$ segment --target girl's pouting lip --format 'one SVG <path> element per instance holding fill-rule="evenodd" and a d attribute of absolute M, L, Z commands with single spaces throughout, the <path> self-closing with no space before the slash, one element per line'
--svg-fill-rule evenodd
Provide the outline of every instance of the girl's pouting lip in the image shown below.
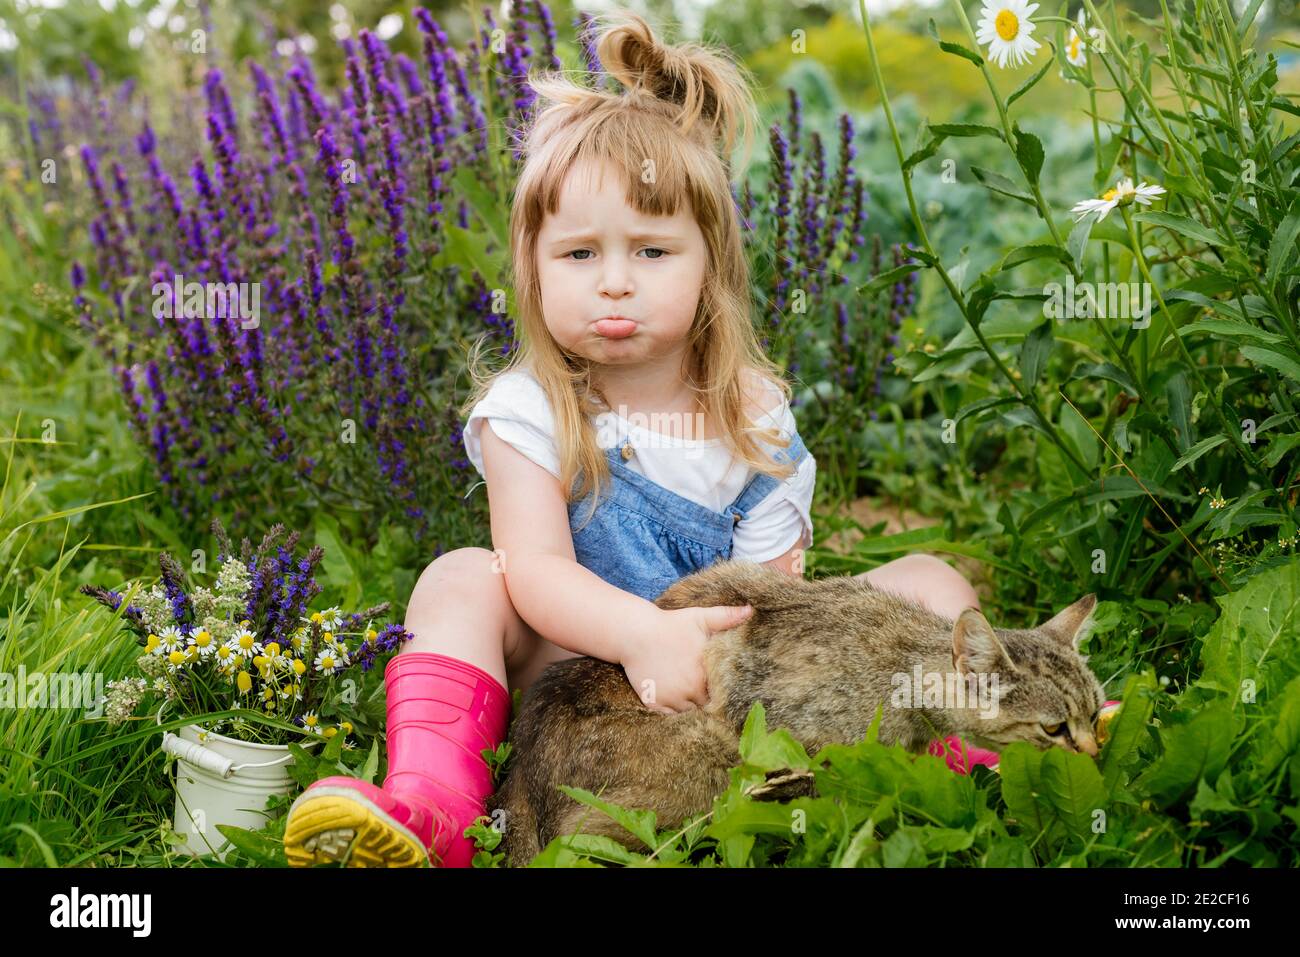
<path fill-rule="evenodd" d="M 607 318 L 596 321 L 594 325 L 597 333 L 603 337 L 613 339 L 626 338 L 634 333 L 637 325 L 634 320 L 623 318 Z"/>

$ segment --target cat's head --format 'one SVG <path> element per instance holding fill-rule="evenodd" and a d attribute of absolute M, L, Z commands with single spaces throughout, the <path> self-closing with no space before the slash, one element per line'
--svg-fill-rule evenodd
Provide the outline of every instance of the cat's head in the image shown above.
<path fill-rule="evenodd" d="M 975 744 L 998 751 L 1014 741 L 1026 741 L 1043 751 L 1054 746 L 1097 756 L 1098 748 L 1095 733 L 1096 718 L 1106 699 L 1102 687 L 1077 650 L 1096 605 L 1096 596 L 1089 593 L 1037 627 L 1029 629 L 994 629 L 976 608 L 967 608 L 955 619 L 953 631 L 953 663 L 957 673 L 969 683 L 982 683 L 986 693 L 966 731 Z"/>

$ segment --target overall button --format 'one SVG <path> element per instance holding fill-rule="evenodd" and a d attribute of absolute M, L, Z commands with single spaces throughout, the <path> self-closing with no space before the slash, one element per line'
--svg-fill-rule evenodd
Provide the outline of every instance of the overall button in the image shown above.
<path fill-rule="evenodd" d="M 630 443 L 631 442 L 625 442 L 620 451 L 621 456 L 624 461 L 628 460 L 634 455 L 634 450 Z"/>

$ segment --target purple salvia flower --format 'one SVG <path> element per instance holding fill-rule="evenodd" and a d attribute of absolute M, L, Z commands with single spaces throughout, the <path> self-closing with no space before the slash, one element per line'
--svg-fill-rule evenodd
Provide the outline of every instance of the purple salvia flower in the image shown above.
<path fill-rule="evenodd" d="M 774 249 L 774 273 L 776 280 L 773 308 L 772 325 L 778 324 L 786 303 L 785 294 L 789 284 L 786 274 L 788 239 L 790 204 L 790 196 L 792 185 L 793 168 L 789 158 L 788 147 L 779 125 L 773 123 L 770 134 L 770 143 L 776 180 L 771 212 L 776 229 Z"/>
<path fill-rule="evenodd" d="M 552 70 L 560 71 L 563 65 L 556 51 L 556 32 L 551 12 L 545 4 L 537 3 L 536 7 L 542 34 L 542 52 Z"/>
<path fill-rule="evenodd" d="M 590 80 L 596 88 L 603 88 L 607 85 L 605 74 L 596 51 L 595 21 L 593 17 L 584 11 L 578 11 L 573 24 L 577 27 L 583 57 Z"/>

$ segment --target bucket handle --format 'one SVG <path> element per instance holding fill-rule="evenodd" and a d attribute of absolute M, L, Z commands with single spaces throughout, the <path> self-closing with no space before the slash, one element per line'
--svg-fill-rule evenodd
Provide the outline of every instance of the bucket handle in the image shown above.
<path fill-rule="evenodd" d="M 183 739 L 170 731 L 166 731 L 161 744 L 162 750 L 195 765 L 227 778 L 242 769 L 268 767 L 288 762 L 294 757 L 291 753 L 268 761 L 255 763 L 247 762 L 235 764 L 229 759 L 206 747 L 202 744 Z M 157 723 L 162 724 L 162 709 L 160 708 L 157 717 Z"/>
<path fill-rule="evenodd" d="M 163 751 L 174 755 L 186 761 L 227 778 L 242 769 L 267 767 L 284 763 L 292 759 L 291 754 L 267 761 L 258 763 L 244 762 L 238 764 L 199 743 L 185 740 L 170 732 L 165 732 L 161 746 Z"/>

